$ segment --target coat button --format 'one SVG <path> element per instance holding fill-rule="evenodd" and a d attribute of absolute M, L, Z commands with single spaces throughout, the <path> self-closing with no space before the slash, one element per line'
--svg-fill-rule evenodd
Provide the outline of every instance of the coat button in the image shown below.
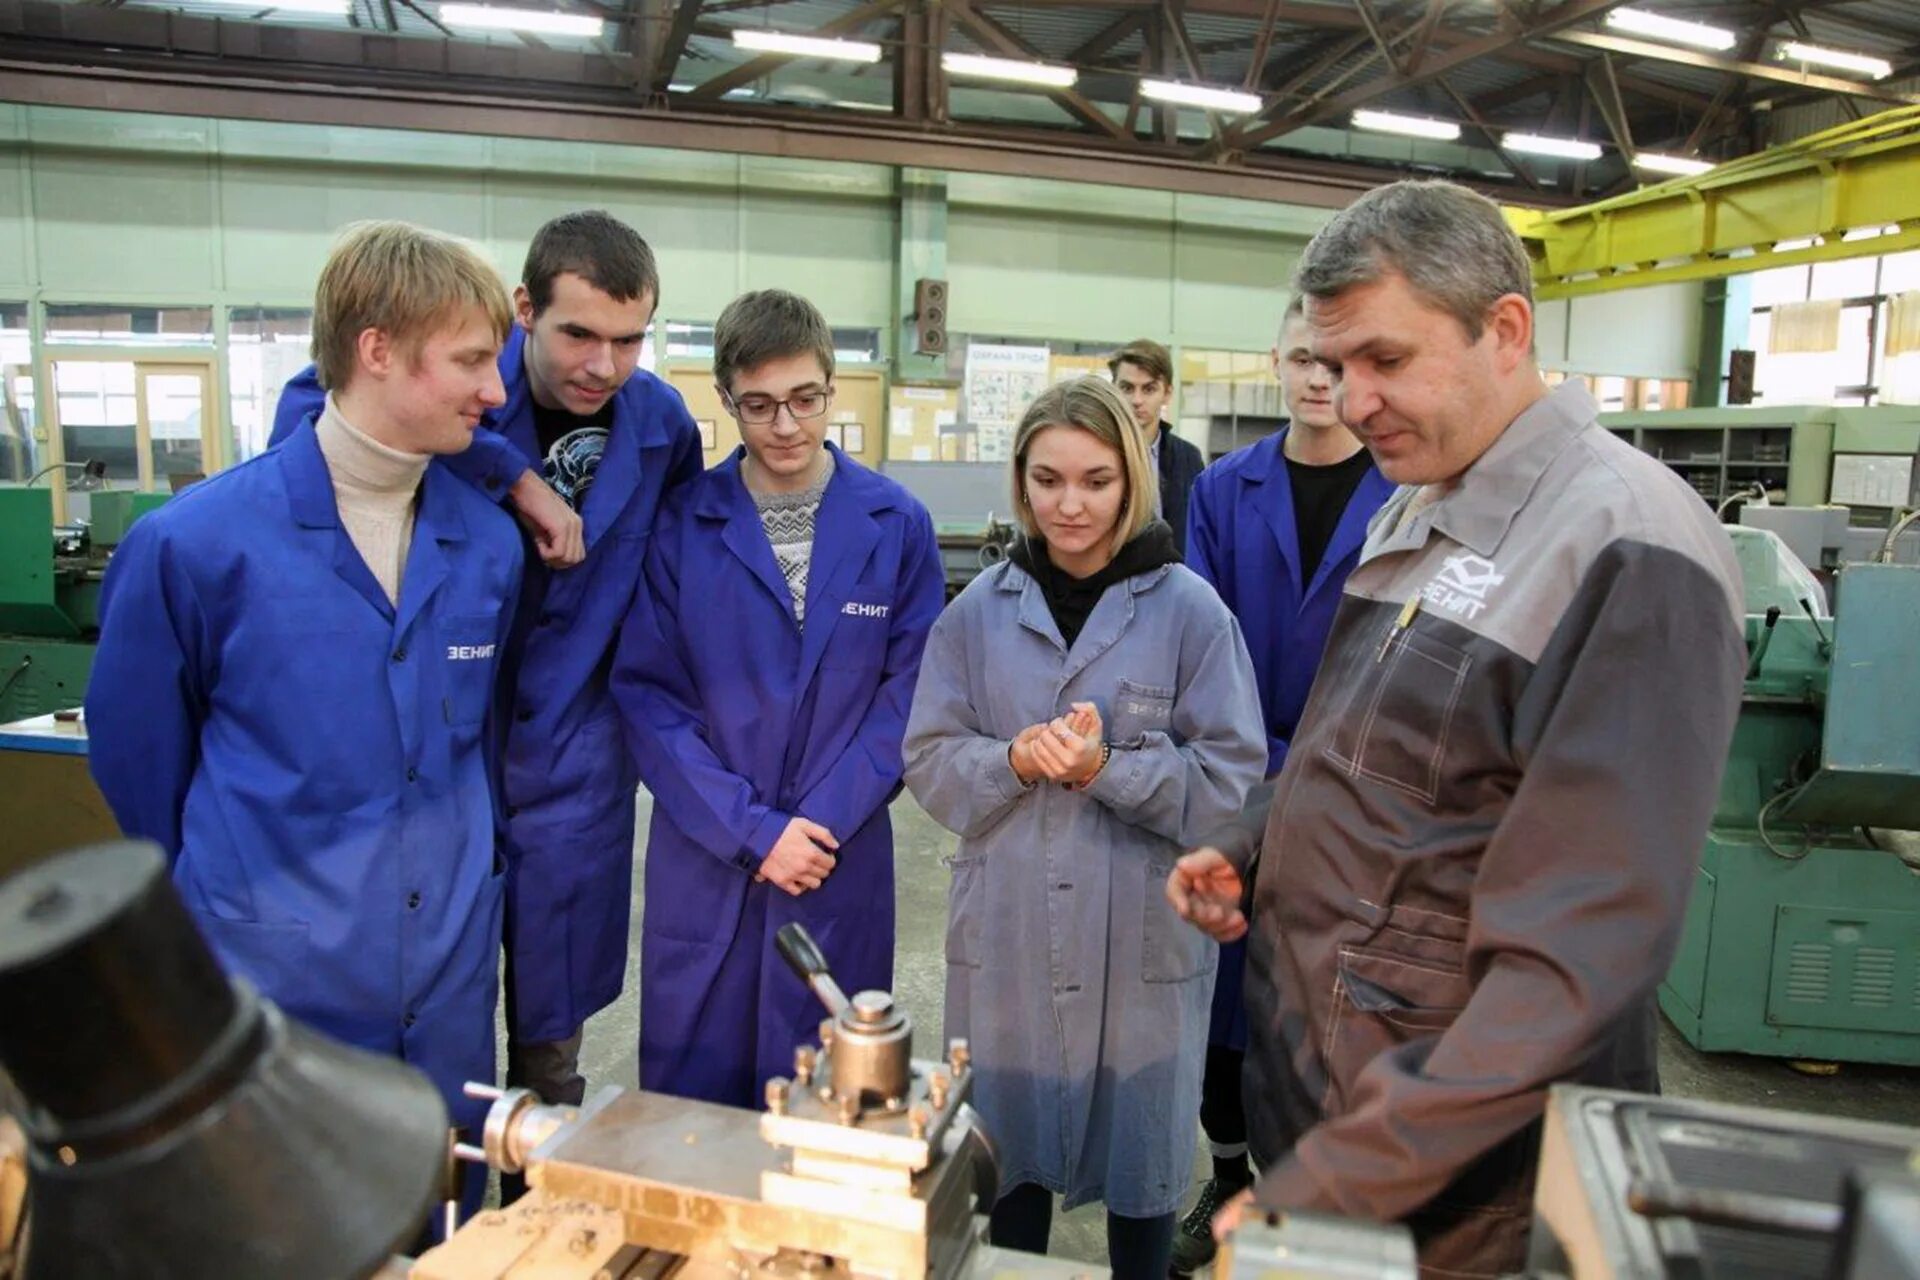
<path fill-rule="evenodd" d="M 409 1012 L 403 1017 L 403 1025 L 408 1028 L 414 1027 L 417 1019 L 415 1013 Z"/>
<path fill-rule="evenodd" d="M 516 719 L 521 723 L 525 723 L 531 720 L 534 714 L 533 710 L 529 707 L 523 707 L 519 708 L 516 714 Z"/>
<path fill-rule="evenodd" d="M 516 817 L 519 811 L 519 807 L 510 805 L 505 808 L 505 815 L 510 819 Z"/>
<path fill-rule="evenodd" d="M 420 893 L 416 891 L 409 894 L 407 901 L 407 905 L 410 910 L 416 910 L 420 907 L 422 899 Z"/>
<path fill-rule="evenodd" d="M 543 628 L 552 625 L 555 621 L 555 615 L 551 612 L 543 612 L 537 619 L 536 625 Z"/>
<path fill-rule="evenodd" d="M 406 661 L 407 653 L 407 649 L 403 646 L 396 649 L 392 655 L 392 660 L 397 663 Z"/>
<path fill-rule="evenodd" d="M 409 783 L 417 782 L 418 772 L 416 767 L 409 767 L 406 772 L 406 778 Z"/>

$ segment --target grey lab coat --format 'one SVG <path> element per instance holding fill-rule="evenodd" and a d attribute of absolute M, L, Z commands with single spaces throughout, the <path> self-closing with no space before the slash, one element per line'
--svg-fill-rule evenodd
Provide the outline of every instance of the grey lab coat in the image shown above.
<path fill-rule="evenodd" d="M 999 1150 L 1003 1189 L 1031 1180 L 1065 1195 L 1067 1206 L 1101 1199 L 1118 1214 L 1146 1218 L 1175 1210 L 1189 1181 L 1217 949 L 1175 916 L 1163 890 L 1174 860 L 1234 815 L 1265 767 L 1265 736 L 1251 664 L 1236 623 L 1210 586 L 1183 566 L 1163 566 L 1107 588 L 1068 652 L 1037 584 L 1018 566 L 1002 563 L 979 576 L 940 617 L 929 639 L 904 743 L 907 784 L 927 812 L 962 837 L 953 865 L 947 938 L 946 1034 L 968 1037 L 977 1071 L 974 1102 Z M 1107 766 L 1084 792 L 1048 783 L 1024 790 L 1007 762 L 1009 741 L 1021 728 L 1067 713 L 1075 700 L 1097 704 L 1113 751 Z"/>

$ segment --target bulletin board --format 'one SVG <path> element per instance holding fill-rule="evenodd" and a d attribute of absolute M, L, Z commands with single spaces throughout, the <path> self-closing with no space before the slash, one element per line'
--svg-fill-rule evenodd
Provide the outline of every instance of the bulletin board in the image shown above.
<path fill-rule="evenodd" d="M 960 390 L 952 386 L 918 386 L 896 385 L 890 391 L 886 456 L 889 461 L 971 461 L 973 435 L 956 431 L 960 405 Z"/>

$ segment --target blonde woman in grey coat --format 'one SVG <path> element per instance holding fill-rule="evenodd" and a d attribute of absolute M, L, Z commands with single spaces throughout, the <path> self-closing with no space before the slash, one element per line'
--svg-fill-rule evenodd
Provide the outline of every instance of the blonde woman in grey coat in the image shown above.
<path fill-rule="evenodd" d="M 1015 439 L 1013 498 L 1026 534 L 1006 562 L 983 572 L 938 619 L 927 645 L 905 739 L 906 781 L 923 808 L 962 839 L 953 864 L 947 942 L 947 1035 L 968 1037 L 978 1074 L 974 1101 L 1000 1151 L 1004 1193 L 990 1220 L 994 1244 L 1044 1253 L 1055 1192 L 1071 1206 L 1102 1199 L 1108 1208 L 1109 1256 L 1116 1276 L 1165 1280 L 1176 1210 L 1190 1173 L 1217 948 L 1175 917 L 1161 889 L 1176 858 L 1231 818 L 1264 769 L 1266 746 L 1253 672 L 1235 621 L 1209 585 L 1179 563 L 1168 527 L 1157 520 L 1154 472 L 1126 403 L 1106 380 L 1088 376 L 1049 388 L 1028 408 Z"/>

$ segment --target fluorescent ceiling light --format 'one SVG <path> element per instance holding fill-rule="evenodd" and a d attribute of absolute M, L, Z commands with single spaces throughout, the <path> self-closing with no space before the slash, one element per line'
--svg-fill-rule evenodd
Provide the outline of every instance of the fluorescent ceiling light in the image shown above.
<path fill-rule="evenodd" d="M 1602 154 L 1601 146 L 1593 143 L 1518 132 L 1509 132 L 1503 136 L 1502 145 L 1506 150 L 1583 161 L 1598 160 Z"/>
<path fill-rule="evenodd" d="M 549 10 L 535 10 L 461 3 L 440 5 L 438 12 L 440 19 L 449 26 L 476 29 L 594 38 L 603 35 L 604 23 L 598 18 Z"/>
<path fill-rule="evenodd" d="M 877 64 L 882 55 L 881 47 L 875 43 L 811 37 L 755 28 L 735 29 L 732 36 L 735 47 L 762 52 Z"/>
<path fill-rule="evenodd" d="M 1710 162 L 1683 156 L 1643 151 L 1634 155 L 1633 162 L 1635 167 L 1658 173 L 1682 176 L 1692 176 L 1709 171 L 1715 166 Z"/>
<path fill-rule="evenodd" d="M 1733 48 L 1737 39 L 1736 33 L 1730 30 L 1673 18 L 1637 9 L 1623 8 L 1610 11 L 1605 18 L 1605 25 L 1624 31 L 1706 49 L 1723 51 Z"/>
<path fill-rule="evenodd" d="M 1353 112 L 1352 123 L 1357 128 L 1436 140 L 1455 141 L 1461 136 L 1460 125 L 1449 122 L 1376 110 L 1360 109 Z"/>
<path fill-rule="evenodd" d="M 277 3 L 264 3 L 259 0 L 213 0 L 214 3 L 223 4 L 256 12 L 262 11 L 343 16 L 350 10 L 350 0 L 281 0 Z"/>
<path fill-rule="evenodd" d="M 1887 78 L 1892 72 L 1892 63 L 1880 58 L 1798 42 L 1786 42 L 1780 46 L 1779 55 L 1782 59 L 1823 66 L 1863 74 L 1876 79 Z"/>
<path fill-rule="evenodd" d="M 1077 80 L 1077 70 L 1068 66 L 946 51 L 942 56 L 942 68 L 951 74 L 1060 88 L 1072 86 Z"/>
<path fill-rule="evenodd" d="M 1148 99 L 1210 110 L 1246 114 L 1257 112 L 1263 105 L 1262 99 L 1255 94 L 1186 83 L 1148 79 L 1141 82 L 1141 94 Z"/>

